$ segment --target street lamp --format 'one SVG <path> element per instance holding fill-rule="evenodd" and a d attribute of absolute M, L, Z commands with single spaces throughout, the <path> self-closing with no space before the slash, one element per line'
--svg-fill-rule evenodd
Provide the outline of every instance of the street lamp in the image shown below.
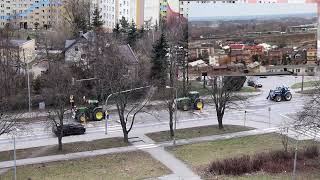
<path fill-rule="evenodd" d="M 12 135 L 13 142 L 14 154 L 14 158 L 13 156 L 14 160 L 14 180 L 18 179 L 17 178 L 17 173 L 16 158 L 16 133 L 20 131 L 21 130 L 17 128 L 13 128 L 12 131 L 11 135 Z"/>
<path fill-rule="evenodd" d="M 178 97 L 177 88 L 169 86 L 166 86 L 167 89 L 174 89 L 175 91 L 175 115 L 174 130 L 173 145 L 177 144 L 176 143 L 176 130 L 177 116 L 177 99 Z"/>

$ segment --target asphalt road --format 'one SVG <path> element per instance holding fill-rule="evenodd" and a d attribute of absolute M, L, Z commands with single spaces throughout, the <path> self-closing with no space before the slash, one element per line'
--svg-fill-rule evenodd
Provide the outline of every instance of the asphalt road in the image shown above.
<path fill-rule="evenodd" d="M 266 99 L 270 89 L 273 89 L 277 86 L 285 85 L 290 87 L 293 84 L 297 82 L 301 82 L 301 77 L 284 76 L 282 77 L 273 77 L 261 78 L 259 80 L 263 86 L 261 89 L 261 94 L 250 98 L 247 102 L 238 106 L 233 109 L 228 109 L 225 114 L 224 119 L 224 124 L 244 125 L 262 129 L 287 125 L 291 125 L 294 120 L 294 114 L 299 111 L 308 100 L 309 97 L 293 92 L 293 97 L 291 101 L 285 102 L 274 102 Z M 26 126 L 27 131 L 19 132 L 16 136 L 17 147 L 20 148 L 44 146 L 57 143 L 57 139 L 53 135 L 50 128 L 46 127 L 46 125 L 40 122 L 30 124 Z M 131 137 L 148 132 L 155 132 L 169 129 L 168 125 L 169 115 L 167 110 L 150 108 L 144 113 L 139 114 L 136 119 L 133 130 L 130 134 Z M 121 127 L 116 114 L 111 114 L 108 123 L 108 135 L 105 135 L 105 121 L 101 122 L 90 122 L 86 125 L 87 131 L 85 135 L 67 137 L 63 138 L 63 142 L 85 141 L 109 137 L 121 136 L 122 132 Z M 217 124 L 214 106 L 206 103 L 203 112 L 195 111 L 184 112 L 178 111 L 177 116 L 177 128 L 182 128 Z M 4 135 L 0 137 L 0 151 L 12 149 L 12 137 L 10 136 Z M 312 80 L 316 77 L 305 77 L 305 81 Z M 71 122 L 74 120 L 68 120 Z"/>

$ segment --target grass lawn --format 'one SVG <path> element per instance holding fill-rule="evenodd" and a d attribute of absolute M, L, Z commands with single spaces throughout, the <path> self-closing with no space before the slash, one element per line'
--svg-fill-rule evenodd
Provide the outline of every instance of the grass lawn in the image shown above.
<path fill-rule="evenodd" d="M 63 154 L 79 152 L 86 151 L 90 151 L 94 150 L 111 148 L 116 147 L 121 147 L 129 145 L 125 143 L 124 143 L 122 139 L 123 138 L 109 138 L 90 141 L 83 141 L 71 143 L 67 143 L 63 144 L 63 151 L 58 151 L 58 146 L 56 145 L 41 147 L 32 148 L 24 149 L 18 149 L 17 152 L 17 159 L 21 159 L 34 157 L 38 157 L 52 155 Z M 12 160 L 13 158 L 13 151 L 2 151 L 4 152 L 0 152 L 0 161 L 5 161 Z"/>
<path fill-rule="evenodd" d="M 251 155 L 262 152 L 267 152 L 271 150 L 279 150 L 283 149 L 281 141 L 281 136 L 272 132 L 271 134 L 257 135 L 231 139 L 200 143 L 166 148 L 177 157 L 182 160 L 200 174 L 202 175 L 203 169 L 205 167 L 213 161 L 220 160 L 227 158 L 235 157 L 246 154 Z M 311 141 L 304 141 L 299 143 L 299 147 L 302 148 L 306 145 L 311 143 Z M 290 139 L 289 148 L 294 148 L 294 140 Z M 267 175 L 260 176 L 258 175 L 256 179 L 263 179 L 262 177 Z M 272 178 L 265 178 L 268 179 L 274 179 Z"/>
<path fill-rule="evenodd" d="M 304 82 L 304 87 L 314 87 L 319 85 L 320 81 L 308 81 Z M 291 88 L 293 89 L 297 89 L 301 88 L 302 84 L 303 83 L 296 83 L 292 85 Z"/>
<path fill-rule="evenodd" d="M 17 168 L 17 175 L 18 179 L 26 180 L 29 178 L 33 180 L 63 180 L 67 179 L 78 180 L 117 179 L 116 180 L 138 179 L 142 179 L 162 176 L 172 173 L 167 168 L 158 161 L 154 159 L 147 153 L 140 151 L 134 151 L 136 152 L 131 152 L 107 155 L 93 157 L 74 160 L 56 162 L 41 164 L 22 166 Z M 13 171 L 11 170 L 2 176 L 0 179 L 11 180 Z"/>
<path fill-rule="evenodd" d="M 181 129 L 177 129 L 176 132 L 176 139 L 187 139 L 199 137 L 204 136 L 216 135 L 221 134 L 237 132 L 243 131 L 252 130 L 253 128 L 243 126 L 231 125 L 224 125 L 224 130 L 220 130 L 217 125 L 213 125 L 209 126 L 205 126 L 189 128 Z M 152 139 L 157 142 L 169 141 L 173 139 L 170 138 L 170 131 L 163 131 L 154 133 L 145 134 Z"/>

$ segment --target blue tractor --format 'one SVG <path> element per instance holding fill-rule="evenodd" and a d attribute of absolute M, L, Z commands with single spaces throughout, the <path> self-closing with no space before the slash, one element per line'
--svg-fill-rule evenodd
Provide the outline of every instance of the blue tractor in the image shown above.
<path fill-rule="evenodd" d="M 270 90 L 269 94 L 267 98 L 268 99 L 278 102 L 283 101 L 281 100 L 290 101 L 292 99 L 292 95 L 288 87 L 282 86 L 283 87 L 278 87 L 274 90 Z"/>

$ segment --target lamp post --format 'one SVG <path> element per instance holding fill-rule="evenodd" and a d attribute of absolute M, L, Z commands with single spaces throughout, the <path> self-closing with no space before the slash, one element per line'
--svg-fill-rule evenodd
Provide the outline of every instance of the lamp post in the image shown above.
<path fill-rule="evenodd" d="M 22 50 L 23 52 L 24 63 L 26 67 L 27 78 L 28 94 L 28 109 L 30 113 L 31 111 L 31 94 L 30 83 L 30 79 L 29 66 L 27 62 L 26 64 L 25 53 L 24 49 Z"/>
<path fill-rule="evenodd" d="M 175 91 L 175 109 L 174 120 L 175 118 L 174 126 L 174 130 L 173 145 L 177 144 L 176 143 L 176 130 L 177 116 L 177 96 L 178 98 L 177 88 L 169 86 L 166 86 L 167 89 L 174 89 Z"/>
<path fill-rule="evenodd" d="M 111 97 L 115 94 L 118 94 L 125 93 L 133 91 L 147 88 L 152 87 L 150 86 L 145 86 L 143 87 L 142 87 L 131 89 L 126 90 L 114 93 L 109 94 L 105 102 L 105 107 L 104 111 L 107 111 L 107 108 L 108 102 L 110 98 Z M 107 136 L 107 127 L 108 125 L 107 120 L 106 118 L 105 127 L 105 133 Z"/>

